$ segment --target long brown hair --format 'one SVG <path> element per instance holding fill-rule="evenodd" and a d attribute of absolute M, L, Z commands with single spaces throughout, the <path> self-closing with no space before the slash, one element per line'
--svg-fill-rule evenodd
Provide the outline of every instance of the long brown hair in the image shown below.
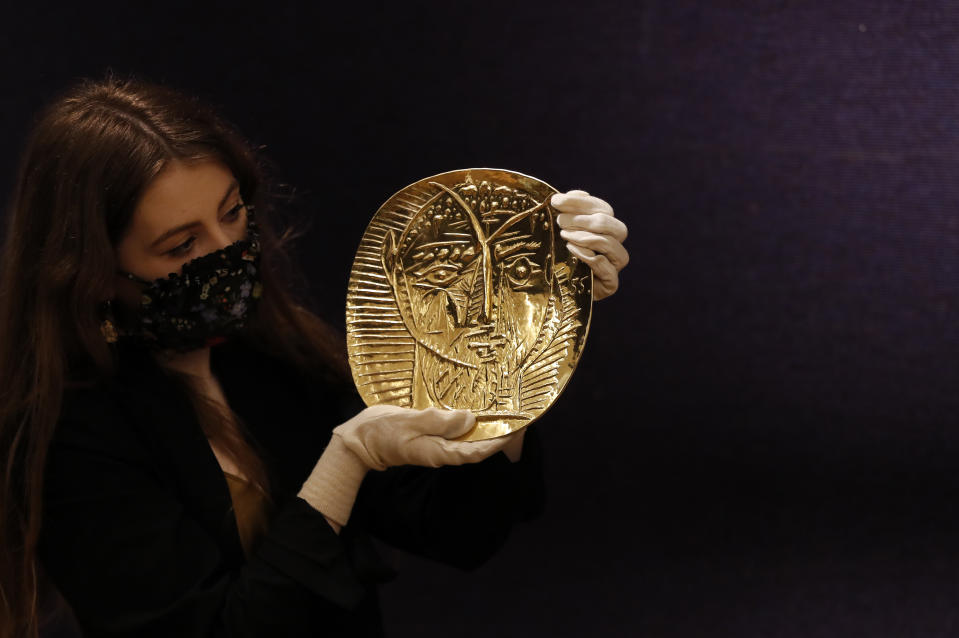
<path fill-rule="evenodd" d="M 164 87 L 136 81 L 111 79 L 81 83 L 53 103 L 41 114 L 25 148 L 10 209 L 4 248 L 0 260 L 0 554 L 0 638 L 37 635 L 38 575 L 36 552 L 41 522 L 44 461 L 60 410 L 64 388 L 80 377 L 107 377 L 114 373 L 114 357 L 100 330 L 102 301 L 112 298 L 116 272 L 114 246 L 127 227 L 142 191 L 170 160 L 217 159 L 233 172 L 244 200 L 256 204 L 261 231 L 263 297 L 248 333 L 260 347 L 327 381 L 345 384 L 349 378 L 340 340 L 324 322 L 293 300 L 287 286 L 292 274 L 283 246 L 288 235 L 279 235 L 270 227 L 270 194 L 264 185 L 261 165 L 243 138 L 202 103 Z M 263 466 L 244 441 L 231 437 L 226 424 L 198 406 L 199 417 L 209 437 L 218 437 L 246 476 L 263 477 Z"/>

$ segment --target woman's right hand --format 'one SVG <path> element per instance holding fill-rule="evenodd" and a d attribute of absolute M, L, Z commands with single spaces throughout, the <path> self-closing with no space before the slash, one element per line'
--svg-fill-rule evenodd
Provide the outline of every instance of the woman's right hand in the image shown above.
<path fill-rule="evenodd" d="M 415 465 L 433 467 L 479 462 L 504 448 L 522 432 L 493 439 L 473 442 L 452 440 L 469 432 L 475 424 L 475 416 L 466 410 L 441 410 L 433 407 L 417 410 L 389 405 L 377 405 L 366 408 L 334 430 L 331 440 L 298 494 L 325 517 L 336 532 L 347 522 L 363 478 L 370 469 L 379 470 L 401 465 Z"/>
<path fill-rule="evenodd" d="M 333 435 L 340 438 L 349 450 L 362 460 L 365 466 L 374 470 L 383 470 L 391 466 L 412 465 L 435 467 L 479 462 L 502 449 L 510 440 L 509 436 L 481 441 L 456 441 L 455 439 L 468 433 L 475 425 L 475 416 L 467 410 L 443 410 L 433 407 L 417 410 L 390 405 L 375 405 L 365 409 L 348 421 L 333 430 Z"/>

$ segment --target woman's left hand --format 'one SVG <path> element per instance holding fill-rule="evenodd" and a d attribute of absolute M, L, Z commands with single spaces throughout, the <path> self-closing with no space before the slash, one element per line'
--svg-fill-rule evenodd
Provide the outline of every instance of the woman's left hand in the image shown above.
<path fill-rule="evenodd" d="M 614 217 L 613 209 L 608 203 L 581 190 L 572 190 L 566 193 L 557 193 L 552 196 L 550 204 L 561 213 L 555 218 L 561 229 L 560 235 L 566 240 L 569 251 L 589 266 L 594 273 L 593 300 L 600 300 L 613 294 L 618 288 L 618 273 L 629 262 L 629 256 L 622 244 L 628 233 L 624 223 Z"/>

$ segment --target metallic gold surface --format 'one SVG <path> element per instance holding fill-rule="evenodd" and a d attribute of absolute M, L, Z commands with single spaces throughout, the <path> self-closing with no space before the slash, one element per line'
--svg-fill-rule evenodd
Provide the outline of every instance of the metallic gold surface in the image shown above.
<path fill-rule="evenodd" d="M 486 168 L 452 171 L 423 179 L 399 191 L 381 206 L 366 229 L 356 255 L 349 281 L 346 319 L 349 360 L 355 384 L 367 405 L 385 403 L 420 409 L 432 406 L 473 411 L 478 423 L 464 440 L 490 439 L 520 429 L 539 417 L 560 395 L 581 355 L 590 322 L 592 299 L 592 272 L 566 249 L 548 199 L 557 191 L 542 181 L 516 172 Z"/>

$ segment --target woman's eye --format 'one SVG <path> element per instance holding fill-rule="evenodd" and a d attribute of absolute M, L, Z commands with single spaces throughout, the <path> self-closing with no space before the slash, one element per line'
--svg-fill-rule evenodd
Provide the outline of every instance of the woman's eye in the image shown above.
<path fill-rule="evenodd" d="M 240 216 L 240 212 L 245 205 L 241 202 L 234 206 L 224 215 L 223 220 L 229 222 L 237 220 Z"/>
<path fill-rule="evenodd" d="M 188 239 L 167 252 L 170 256 L 180 256 L 185 254 L 189 252 L 193 245 L 196 239 L 195 235 L 188 238 Z"/>

